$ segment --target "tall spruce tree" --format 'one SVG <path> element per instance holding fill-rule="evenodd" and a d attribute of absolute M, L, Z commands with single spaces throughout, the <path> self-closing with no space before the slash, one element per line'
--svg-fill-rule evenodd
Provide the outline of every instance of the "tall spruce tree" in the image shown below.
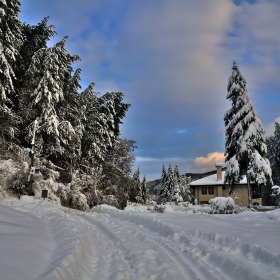
<path fill-rule="evenodd" d="M 161 197 L 161 201 L 164 202 L 170 201 L 172 200 L 172 196 L 174 189 L 174 176 L 171 164 L 170 163 L 168 169 L 164 186 L 164 189 L 162 190 Z"/>
<path fill-rule="evenodd" d="M 142 180 L 141 183 L 142 200 L 142 202 L 144 205 L 147 201 L 149 192 L 148 191 L 146 176 L 147 175 L 145 175 Z"/>
<path fill-rule="evenodd" d="M 72 66 L 71 68 L 71 63 L 78 59 L 78 56 L 72 56 L 67 52 L 65 44 L 67 37 L 65 37 L 52 48 L 43 48 L 39 50 L 33 55 L 31 64 L 27 72 L 28 81 L 26 86 L 30 90 L 34 90 L 31 95 L 33 99 L 32 106 L 36 113 L 39 124 L 41 128 L 37 133 L 38 140 L 37 143 L 37 149 L 44 154 L 55 158 L 60 154 L 64 154 L 64 147 L 60 143 L 67 141 L 63 137 L 71 138 L 71 134 L 75 133 L 70 122 L 67 120 L 60 119 L 58 112 L 60 102 L 64 101 L 65 88 L 71 76 Z"/>
<path fill-rule="evenodd" d="M 13 137 L 17 122 L 19 120 L 12 108 L 14 104 L 15 94 L 15 89 L 14 84 L 16 79 L 15 70 L 19 54 L 19 50 L 22 37 L 21 30 L 21 23 L 18 16 L 20 3 L 18 0 L 7 0 L 3 1 L 0 1 L 0 69 L 0 118 L 2 139 L 10 140 Z"/>
<path fill-rule="evenodd" d="M 229 79 L 227 89 L 228 93 L 226 99 L 230 100 L 232 107 L 226 113 L 224 118 L 226 130 L 225 135 L 225 160 L 227 163 L 224 182 L 231 184 L 231 191 L 236 183 L 240 181 L 243 175 L 247 176 L 248 187 L 249 205 L 252 204 L 250 182 L 259 185 L 271 182 L 271 170 L 269 161 L 265 157 L 267 150 L 265 142 L 263 126 L 249 98 L 246 86 L 247 82 L 234 61 L 232 69 L 232 73 Z"/>
<path fill-rule="evenodd" d="M 280 124 L 277 122 L 275 122 L 275 126 L 274 135 L 270 136 L 266 138 L 267 152 L 267 156 L 270 162 L 272 171 L 272 176 L 273 182 L 274 184 L 279 186 L 280 184 Z"/>
<path fill-rule="evenodd" d="M 15 112 L 21 117 L 21 121 L 18 127 L 18 138 L 20 142 L 24 145 L 28 145 L 25 140 L 26 133 L 25 129 L 38 115 L 36 111 L 32 108 L 31 103 L 32 98 L 31 95 L 34 91 L 35 88 L 29 89 L 31 88 L 25 86 L 29 84 L 30 79 L 25 75 L 32 61 L 34 54 L 39 50 L 43 48 L 47 48 L 47 44 L 51 37 L 58 33 L 53 30 L 54 26 L 52 25 L 47 25 L 48 17 L 45 17 L 41 22 L 36 25 L 31 25 L 24 23 L 21 25 L 22 39 L 19 51 L 19 56 L 17 60 L 17 66 L 15 70 L 15 74 L 17 78 L 15 82 L 15 88 L 17 93 L 17 97 L 14 103 L 15 107 L 14 108 Z"/>
<path fill-rule="evenodd" d="M 161 197 L 162 194 L 165 187 L 166 178 L 167 174 L 165 166 L 163 164 L 161 178 L 159 187 L 158 191 L 158 195 Z"/>
<path fill-rule="evenodd" d="M 181 179 L 178 167 L 178 165 L 175 165 L 174 172 L 174 180 L 178 180 L 177 181 L 180 185 L 180 181 Z"/>
<path fill-rule="evenodd" d="M 177 203 L 183 201 L 183 199 L 181 195 L 181 190 L 182 188 L 181 183 L 181 179 L 178 167 L 179 166 L 175 165 L 174 172 L 174 184 L 172 196 L 172 201 L 175 201 Z"/>
<path fill-rule="evenodd" d="M 142 192 L 140 176 L 140 168 L 139 168 L 134 172 L 133 177 L 134 182 L 133 186 L 134 184 L 134 188 L 135 198 L 136 202 L 141 203 L 142 203 Z"/>
<path fill-rule="evenodd" d="M 58 33 L 52 29 L 56 27 L 53 25 L 47 25 L 49 17 L 45 17 L 41 22 L 36 25 L 30 25 L 27 23 L 23 23 L 21 26 L 22 39 L 19 51 L 20 56 L 19 57 L 18 62 L 15 73 L 17 78 L 16 83 L 17 89 L 21 89 L 23 85 L 26 71 L 27 71 L 32 60 L 32 58 L 35 52 L 42 48 L 47 48 L 47 44 L 51 37 Z"/>
<path fill-rule="evenodd" d="M 277 122 L 275 122 L 274 139 L 274 148 L 275 166 L 275 176 L 276 182 L 273 183 L 280 185 L 280 124 Z"/>
<path fill-rule="evenodd" d="M 159 200 L 160 204 L 162 201 L 162 195 L 165 188 L 166 178 L 167 175 L 165 166 L 164 165 L 162 166 L 161 175 L 160 184 L 158 190 Z"/>

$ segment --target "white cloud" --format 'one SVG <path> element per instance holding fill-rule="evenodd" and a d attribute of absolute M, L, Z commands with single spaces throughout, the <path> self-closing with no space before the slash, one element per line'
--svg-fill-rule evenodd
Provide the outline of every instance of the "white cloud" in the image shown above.
<path fill-rule="evenodd" d="M 274 120 L 274 121 L 267 126 L 265 130 L 266 134 L 265 132 L 265 135 L 268 136 L 274 135 L 275 126 L 275 122 L 276 122 L 280 123 L 280 117 L 279 117 L 275 119 Z"/>
<path fill-rule="evenodd" d="M 136 157 L 136 162 L 139 162 L 137 163 L 142 162 L 155 162 L 162 161 L 158 158 L 143 157 Z"/>
<path fill-rule="evenodd" d="M 260 0 L 253 4 L 249 4 L 244 1 L 236 10 L 232 32 L 235 36 L 228 37 L 226 41 L 227 49 L 232 52 L 238 64 L 244 63 L 243 72 L 247 72 L 246 76 L 249 88 L 254 89 L 258 88 L 264 83 L 275 82 L 279 84 L 279 74 L 280 68 L 278 56 L 279 58 L 280 42 L 279 34 L 280 30 L 280 19 L 279 15 L 280 11 L 280 1 L 274 1 Z"/>

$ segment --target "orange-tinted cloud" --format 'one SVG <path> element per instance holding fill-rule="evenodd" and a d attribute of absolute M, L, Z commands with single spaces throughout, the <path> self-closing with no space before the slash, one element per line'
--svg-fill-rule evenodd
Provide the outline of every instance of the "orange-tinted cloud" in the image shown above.
<path fill-rule="evenodd" d="M 200 156 L 200 157 L 195 158 L 194 164 L 195 162 L 195 167 L 202 169 L 204 171 L 209 171 L 215 169 L 215 164 L 216 162 L 220 162 L 224 163 L 224 154 L 220 152 L 215 152 L 207 154 L 207 157 Z"/>

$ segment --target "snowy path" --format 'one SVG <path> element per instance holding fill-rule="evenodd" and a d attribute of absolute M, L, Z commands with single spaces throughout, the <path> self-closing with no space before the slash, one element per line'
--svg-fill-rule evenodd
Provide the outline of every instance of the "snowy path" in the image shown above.
<path fill-rule="evenodd" d="M 199 214 L 193 215 L 174 213 L 157 214 L 122 211 L 109 207 L 97 207 L 96 212 L 88 213 L 77 212 L 66 214 L 46 201 L 37 201 L 30 203 L 7 201 L 0 206 L 0 279 L 133 279 L 247 279 L 280 279 L 280 252 L 278 243 L 280 230 L 280 213 L 270 214 L 273 219 L 268 219 L 264 213 L 255 215 L 251 214 L 240 215 L 238 220 L 236 215 L 219 215 L 203 216 Z M 261 240 L 267 238 L 255 230 L 259 223 L 270 231 L 266 232 L 270 242 Z M 249 226 L 242 230 L 245 222 Z"/>

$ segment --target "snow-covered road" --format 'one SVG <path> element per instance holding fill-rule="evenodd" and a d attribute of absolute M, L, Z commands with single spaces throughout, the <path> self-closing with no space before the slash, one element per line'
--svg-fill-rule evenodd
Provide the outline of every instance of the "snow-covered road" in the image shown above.
<path fill-rule="evenodd" d="M 98 206 L 93 213 L 85 213 L 77 212 L 65 213 L 48 202 L 39 200 L 29 203 L 12 200 L 2 200 L 0 207 L 0 279 L 138 279 L 276 279 L 280 279 L 280 247 L 279 243 L 280 225 L 280 211 L 274 211 L 267 213 L 254 213 L 248 212 L 236 215 L 210 215 L 178 213 L 143 213 L 134 211 L 122 211 L 106 206 Z"/>

